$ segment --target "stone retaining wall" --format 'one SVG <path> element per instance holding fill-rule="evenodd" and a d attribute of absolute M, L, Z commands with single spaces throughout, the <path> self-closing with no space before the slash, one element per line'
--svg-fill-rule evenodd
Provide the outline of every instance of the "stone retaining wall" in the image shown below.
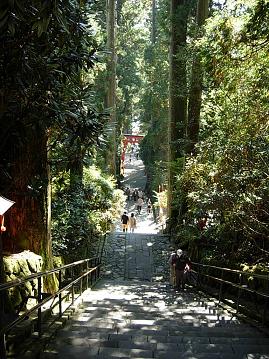
<path fill-rule="evenodd" d="M 20 253 L 14 254 L 8 256 L 4 256 L 3 260 L 4 264 L 4 271 L 6 283 L 18 279 L 22 279 L 27 276 L 40 272 L 42 269 L 43 261 L 42 257 L 32 252 L 28 251 L 24 251 Z M 25 283 L 25 284 L 15 287 L 8 289 L 9 304 L 10 306 L 9 310 L 13 312 L 17 310 L 22 306 L 29 308 L 35 304 L 37 300 L 33 299 L 25 300 L 29 296 L 37 296 L 37 279 L 33 280 Z"/>

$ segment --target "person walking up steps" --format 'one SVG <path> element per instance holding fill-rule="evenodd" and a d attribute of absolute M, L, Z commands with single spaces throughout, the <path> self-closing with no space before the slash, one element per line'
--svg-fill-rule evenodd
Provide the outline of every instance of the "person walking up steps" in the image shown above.
<path fill-rule="evenodd" d="M 128 218 L 127 212 L 124 212 L 124 213 L 121 218 L 122 228 L 123 232 L 127 232 L 128 228 L 129 216 Z"/>
<path fill-rule="evenodd" d="M 135 228 L 136 228 L 137 223 L 136 218 L 134 214 L 135 213 L 131 213 L 130 219 L 129 220 L 129 224 L 130 232 L 132 232 L 133 233 Z"/>

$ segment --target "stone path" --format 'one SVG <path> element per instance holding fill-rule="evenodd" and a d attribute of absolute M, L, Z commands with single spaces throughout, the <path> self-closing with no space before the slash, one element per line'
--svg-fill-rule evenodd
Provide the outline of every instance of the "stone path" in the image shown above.
<path fill-rule="evenodd" d="M 144 191 L 146 184 L 146 177 L 144 171 L 144 167 L 143 162 L 139 159 L 133 158 L 131 164 L 128 160 L 129 156 L 128 152 L 126 156 L 125 167 L 125 177 L 123 183 L 122 183 L 125 188 L 135 188 L 140 189 Z M 141 214 L 138 214 L 136 208 L 136 203 L 132 200 L 129 201 L 126 201 L 126 205 L 123 211 L 126 210 L 129 215 L 133 212 L 136 216 L 137 222 L 137 227 L 134 233 L 141 233 L 158 234 L 158 224 L 154 220 L 153 213 L 148 214 L 147 211 L 146 204 L 143 204 Z M 116 224 L 116 231 L 121 231 L 121 224 L 119 220 Z"/>
<path fill-rule="evenodd" d="M 147 213 L 146 202 L 142 207 L 141 213 L 137 215 L 136 204 L 133 200 L 126 201 L 126 205 L 124 209 L 129 213 L 135 213 L 137 220 L 137 227 L 134 233 L 123 233 L 121 230 L 121 224 L 119 220 L 116 224 L 115 231 L 107 237 L 103 260 L 104 264 L 103 275 L 108 279 L 133 279 L 151 281 L 163 281 L 168 280 L 168 268 L 167 261 L 169 257 L 169 249 L 170 245 L 169 238 L 164 235 L 158 235 L 157 225 L 154 220 L 153 213 Z M 142 161 L 133 157 L 131 162 L 129 162 L 130 153 L 126 153 L 125 176 L 123 183 L 124 187 L 136 188 L 144 190 L 146 183 L 146 177 L 144 173 L 144 166 Z"/>
<path fill-rule="evenodd" d="M 108 279 L 135 279 L 145 281 L 168 281 L 168 267 L 167 258 L 169 258 L 169 238 L 163 235 L 151 234 L 129 233 L 116 232 L 108 236 L 105 248 L 103 260 L 104 264 L 103 272 L 103 276 Z"/>

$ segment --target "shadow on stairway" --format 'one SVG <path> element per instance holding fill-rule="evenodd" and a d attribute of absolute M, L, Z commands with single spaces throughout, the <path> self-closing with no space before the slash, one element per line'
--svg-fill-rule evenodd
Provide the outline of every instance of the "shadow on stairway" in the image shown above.
<path fill-rule="evenodd" d="M 67 327 L 59 331 L 55 339 L 50 343 L 42 354 L 40 358 L 126 358 L 201 359 L 233 358 L 242 359 L 262 359 L 269 358 L 269 339 L 251 326 L 241 322 L 224 310 L 216 307 L 215 302 L 200 296 L 189 289 L 185 292 L 177 293 L 164 283 L 154 283 L 135 281 L 102 280 L 94 290 L 84 293 L 84 302 L 75 318 L 71 320 Z"/>

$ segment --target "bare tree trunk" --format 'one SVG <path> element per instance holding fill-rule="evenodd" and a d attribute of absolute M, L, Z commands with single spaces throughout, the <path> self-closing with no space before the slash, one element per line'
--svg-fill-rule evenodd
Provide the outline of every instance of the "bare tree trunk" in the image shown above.
<path fill-rule="evenodd" d="M 151 41 L 152 45 L 154 45 L 156 41 L 156 0 L 152 0 L 152 19 L 151 36 Z"/>
<path fill-rule="evenodd" d="M 195 54 L 192 66 L 191 85 L 189 98 L 188 111 L 188 128 L 187 126 L 188 134 L 188 138 L 187 151 L 189 154 L 194 153 L 195 149 L 195 145 L 198 141 L 200 122 L 201 99 L 202 91 L 202 83 L 203 77 L 201 65 L 199 56 Z M 201 28 L 204 24 L 205 21 L 208 15 L 209 0 L 198 0 L 197 7 L 196 24 L 197 22 L 198 32 L 201 32 Z"/>
<path fill-rule="evenodd" d="M 170 85 L 169 120 L 168 135 L 169 151 L 168 156 L 169 160 L 168 187 L 168 214 L 170 218 L 174 216 L 172 205 L 172 196 L 175 184 L 175 177 L 177 173 L 175 161 L 180 158 L 184 158 L 185 134 L 186 128 L 187 106 L 186 64 L 186 47 L 187 23 L 189 8 L 185 0 L 171 0 L 171 27 L 170 50 L 170 70 L 169 79 Z"/>
<path fill-rule="evenodd" d="M 48 225 L 50 209 L 47 195 L 48 195 L 49 176 L 47 153 L 47 135 L 44 129 L 31 129 L 24 133 L 27 139 L 20 145 L 15 146 L 10 141 L 5 148 L 6 155 L 11 165 L 9 173 L 10 174 L 9 189 L 4 193 L 7 197 L 15 201 L 15 205 L 7 212 L 7 232 L 5 233 L 7 250 L 13 253 L 17 251 L 26 250 L 30 250 L 37 254 L 43 255 L 43 258 L 52 258 L 50 235 L 48 235 Z"/>
<path fill-rule="evenodd" d="M 120 25 L 121 21 L 121 16 L 122 8 L 124 4 L 125 0 L 117 0 L 116 6 L 117 16 L 117 25 Z"/>
<path fill-rule="evenodd" d="M 107 0 L 107 46 L 109 53 L 108 61 L 107 66 L 107 87 L 106 102 L 106 106 L 110 111 L 110 129 L 111 133 L 110 138 L 111 140 L 109 146 L 107 162 L 108 167 L 110 173 L 116 176 L 116 157 L 117 153 L 116 142 L 116 51 L 115 47 L 116 35 L 116 17 L 115 0 Z"/>

